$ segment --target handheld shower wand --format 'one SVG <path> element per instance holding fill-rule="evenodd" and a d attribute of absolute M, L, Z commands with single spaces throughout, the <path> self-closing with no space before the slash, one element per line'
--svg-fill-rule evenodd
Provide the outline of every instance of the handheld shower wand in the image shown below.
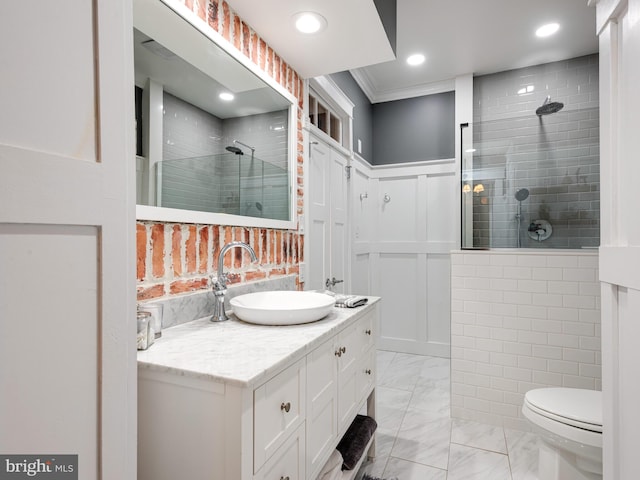
<path fill-rule="evenodd" d="M 515 217 L 517 224 L 517 247 L 520 248 L 521 246 L 521 232 L 522 212 L 521 214 L 522 208 L 522 202 L 528 198 L 529 194 L 529 189 L 523 188 L 516 191 L 515 197 L 518 202 L 518 208 Z"/>

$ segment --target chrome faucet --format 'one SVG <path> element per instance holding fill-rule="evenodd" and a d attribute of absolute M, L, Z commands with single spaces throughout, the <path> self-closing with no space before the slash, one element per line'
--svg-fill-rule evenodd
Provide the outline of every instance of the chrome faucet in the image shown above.
<path fill-rule="evenodd" d="M 253 262 L 257 262 L 257 258 L 255 252 L 251 246 L 243 242 L 238 241 L 234 241 L 223 246 L 218 256 L 218 265 L 217 276 L 211 275 L 210 277 L 212 289 L 215 296 L 214 311 L 213 316 L 211 319 L 212 322 L 221 322 L 229 319 L 225 311 L 224 304 L 227 287 L 228 275 L 223 272 L 224 265 L 223 258 L 226 252 L 235 247 L 245 248 L 249 253 Z"/>

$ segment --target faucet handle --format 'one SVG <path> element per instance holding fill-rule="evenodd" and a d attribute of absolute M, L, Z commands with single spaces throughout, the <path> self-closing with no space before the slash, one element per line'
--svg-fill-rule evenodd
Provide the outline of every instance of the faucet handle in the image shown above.
<path fill-rule="evenodd" d="M 210 275 L 210 285 L 214 291 L 219 291 L 226 290 L 226 286 L 228 279 L 227 273 L 223 273 L 219 275 Z"/>

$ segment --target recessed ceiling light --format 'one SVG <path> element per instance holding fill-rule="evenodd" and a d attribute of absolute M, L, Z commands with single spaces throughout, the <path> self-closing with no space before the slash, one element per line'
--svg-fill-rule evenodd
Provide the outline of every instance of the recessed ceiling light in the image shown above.
<path fill-rule="evenodd" d="M 234 95 L 230 93 L 226 92 L 224 92 L 219 94 L 219 98 L 224 101 L 231 101 L 234 99 Z"/>
<path fill-rule="evenodd" d="M 326 19 L 321 15 L 315 12 L 299 12 L 293 16 L 296 29 L 302 33 L 309 34 L 317 33 L 325 29 L 328 24 Z"/>
<path fill-rule="evenodd" d="M 541 37 L 547 37 L 554 34 L 558 31 L 560 27 L 559 24 L 555 23 L 550 23 L 544 25 L 540 27 L 536 30 L 536 36 Z"/>
<path fill-rule="evenodd" d="M 408 64 L 412 66 L 416 66 L 421 64 L 424 63 L 425 59 L 425 55 L 417 53 L 419 54 L 413 54 L 409 56 L 406 60 Z"/>

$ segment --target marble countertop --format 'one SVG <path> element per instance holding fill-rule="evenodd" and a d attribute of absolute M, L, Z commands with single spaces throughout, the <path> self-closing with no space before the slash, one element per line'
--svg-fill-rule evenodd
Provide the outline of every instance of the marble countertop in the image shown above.
<path fill-rule="evenodd" d="M 163 330 L 162 335 L 148 350 L 138 352 L 138 370 L 146 369 L 247 387 L 257 386 L 293 362 L 303 357 L 317 346 L 345 327 L 371 310 L 380 297 L 368 297 L 369 301 L 366 306 L 351 309 L 334 307 L 328 317 L 312 323 L 287 326 L 268 326 L 245 323 L 231 316 L 229 321 L 218 323 L 210 322 L 208 317 Z"/>

